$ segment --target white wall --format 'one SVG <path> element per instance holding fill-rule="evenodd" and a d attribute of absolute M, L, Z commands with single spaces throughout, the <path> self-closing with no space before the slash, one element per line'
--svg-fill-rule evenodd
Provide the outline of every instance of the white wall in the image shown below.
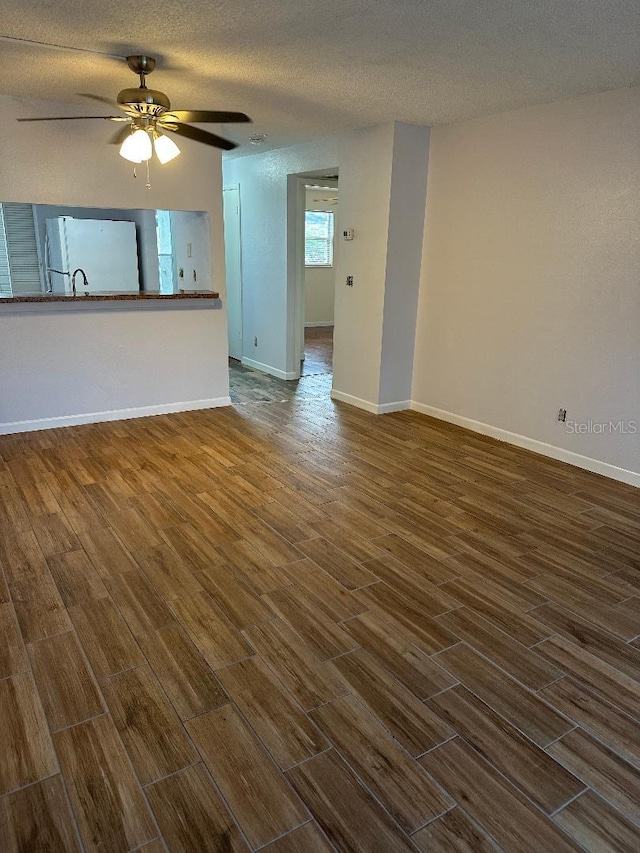
<path fill-rule="evenodd" d="M 335 267 L 327 268 L 306 267 L 305 272 L 305 326 L 331 326 L 334 322 L 335 275 Z"/>
<path fill-rule="evenodd" d="M 354 227 L 356 234 L 354 241 L 338 240 L 334 338 L 334 390 L 344 399 L 357 404 L 370 403 L 375 406 L 378 402 L 382 353 L 382 331 L 386 274 L 386 263 L 394 131 L 394 124 L 385 124 L 370 129 L 352 132 L 352 143 L 347 149 L 340 165 L 340 197 L 338 231 Z M 345 286 L 347 275 L 354 275 L 354 287 Z"/>
<path fill-rule="evenodd" d="M 226 364 L 215 368 L 218 357 L 215 329 L 220 312 L 211 302 L 193 301 L 184 302 L 63 304 L 28 304 L 0 305 L 0 434 L 228 404 L 228 392 L 224 395 Z"/>
<path fill-rule="evenodd" d="M 201 210 L 210 213 L 214 289 L 219 290 L 224 300 L 224 265 L 220 152 L 185 139 L 180 143 L 184 154 L 166 166 L 152 163 L 152 188 L 147 191 L 142 168 L 134 180 L 131 165 L 118 156 L 116 147 L 105 144 L 113 130 L 107 122 L 50 122 L 34 124 L 16 122 L 15 117 L 69 113 L 70 107 L 60 104 L 2 97 L 0 101 L 4 120 L 0 143 L 0 200 L 43 204 L 138 209 Z M 82 363 L 90 367 L 92 359 L 124 346 L 111 367 L 111 379 L 101 405 L 115 411 L 131 406 L 142 393 L 145 378 L 155 371 L 162 379 L 154 383 L 153 401 L 142 404 L 169 407 L 193 395 L 193 399 L 228 400 L 227 335 L 224 308 L 181 313 L 163 306 L 161 315 L 158 309 L 127 313 L 105 312 L 103 321 L 91 321 L 95 336 L 90 348 L 78 346 L 75 361 L 65 371 L 49 370 L 50 393 L 58 396 L 57 416 L 78 415 L 90 411 L 95 402 L 87 397 L 85 379 L 79 373 Z M 24 314 L 20 320 L 20 339 L 4 329 L 15 320 L 7 314 L 9 306 L 0 305 L 0 340 L 14 340 L 31 369 L 21 368 L 23 383 L 20 392 L 34 417 L 39 417 L 39 388 L 50 361 L 27 356 L 43 327 L 41 314 Z M 165 377 L 157 371 L 157 344 L 164 335 L 172 341 L 169 351 L 183 351 L 191 357 L 176 370 L 163 362 Z M 45 318 L 52 335 L 77 334 L 82 341 L 83 321 L 57 313 Z M 8 379 L 5 361 L 0 376 L 0 399 L 6 401 Z M 127 330 L 130 323 L 137 329 L 136 337 Z"/>
<path fill-rule="evenodd" d="M 334 320 L 335 282 L 335 264 L 331 267 L 305 267 L 305 325 L 332 325 Z M 334 213 L 334 219 L 337 212 L 337 205 L 330 201 L 339 195 L 337 187 L 329 190 L 317 189 L 306 189 L 306 210 L 319 211 L 329 211 Z"/>
<path fill-rule="evenodd" d="M 430 137 L 429 128 L 399 123 L 395 126 L 386 266 L 386 277 L 379 401 L 381 406 L 394 408 L 411 399 L 415 332 L 420 278 Z"/>
<path fill-rule="evenodd" d="M 547 452 L 576 454 L 631 471 L 640 472 L 640 434 L 570 434 L 555 418 L 560 405 L 568 409 L 568 420 L 597 424 L 640 419 L 640 90 L 628 89 L 530 108 L 455 125 L 438 127 L 432 130 L 424 253 L 416 341 L 413 399 L 426 411 L 436 410 L 450 419 L 466 419 L 552 446 Z"/>

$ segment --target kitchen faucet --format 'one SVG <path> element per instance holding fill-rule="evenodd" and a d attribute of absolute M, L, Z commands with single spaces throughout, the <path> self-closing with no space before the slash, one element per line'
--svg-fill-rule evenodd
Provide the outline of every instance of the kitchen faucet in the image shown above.
<path fill-rule="evenodd" d="M 88 287 L 88 280 L 87 276 L 85 272 L 82 268 L 78 268 L 72 273 L 71 280 L 72 287 L 72 291 L 74 298 L 76 295 L 76 275 L 81 272 L 83 279 L 83 284 L 85 288 Z M 85 291 L 86 294 L 89 291 Z"/>

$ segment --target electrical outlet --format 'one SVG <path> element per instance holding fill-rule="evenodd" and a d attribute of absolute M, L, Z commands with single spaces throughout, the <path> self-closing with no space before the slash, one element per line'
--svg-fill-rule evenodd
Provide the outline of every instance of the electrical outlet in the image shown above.
<path fill-rule="evenodd" d="M 258 345 L 258 340 L 257 336 L 255 337 L 254 338 L 254 347 L 257 347 Z"/>
<path fill-rule="evenodd" d="M 353 275 L 348 275 L 346 278 L 346 286 L 351 287 L 353 287 L 354 283 L 354 279 Z"/>
<path fill-rule="evenodd" d="M 557 420 L 560 422 L 566 422 L 567 412 L 567 410 L 563 408 L 559 408 L 557 416 Z"/>

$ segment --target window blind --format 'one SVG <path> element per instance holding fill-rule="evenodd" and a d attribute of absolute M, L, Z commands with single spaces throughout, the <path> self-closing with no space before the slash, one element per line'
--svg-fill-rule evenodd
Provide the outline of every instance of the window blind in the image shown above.
<path fill-rule="evenodd" d="M 3 203 L 4 219 L 4 229 L 6 242 L 6 252 L 9 264 L 10 284 L 14 295 L 21 292 L 38 291 L 42 290 L 41 283 L 33 209 L 33 205 L 18 203 Z"/>
<path fill-rule="evenodd" d="M 7 250 L 4 217 L 4 206 L 0 203 L 0 296 L 12 296 L 12 291 L 9 267 L 9 262 Z"/>

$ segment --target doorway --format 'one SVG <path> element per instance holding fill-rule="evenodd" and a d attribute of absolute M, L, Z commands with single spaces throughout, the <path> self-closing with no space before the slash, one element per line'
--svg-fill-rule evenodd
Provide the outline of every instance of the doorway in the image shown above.
<path fill-rule="evenodd" d="M 297 370 L 285 378 L 266 373 L 234 358 L 231 346 L 233 327 L 234 270 L 238 270 L 238 262 L 227 254 L 234 251 L 235 219 L 236 211 L 233 191 L 224 190 L 227 264 L 230 351 L 229 370 L 230 397 L 234 405 L 241 406 L 257 403 L 281 403 L 330 397 L 333 377 L 333 337 L 335 282 L 334 249 L 335 219 L 338 198 L 337 179 L 328 180 L 305 177 L 296 179 L 296 205 L 290 209 L 289 226 L 295 234 L 292 247 L 295 251 L 295 258 L 288 268 L 296 272 L 295 325 Z"/>
<path fill-rule="evenodd" d="M 258 341 L 252 337 L 245 339 L 243 327 L 241 233 L 241 205 L 239 185 L 227 185 L 223 192 L 227 292 L 226 297 L 229 331 L 229 378 L 231 399 L 236 404 L 256 402 L 281 402 L 298 398 L 329 396 L 332 390 L 333 370 L 333 326 L 335 283 L 335 236 L 338 204 L 338 169 L 287 175 L 287 242 L 286 265 L 287 287 L 285 314 L 286 323 L 285 356 L 284 370 L 257 364 L 247 357 Z M 307 211 L 315 214 L 315 229 L 305 235 Z M 304 263 L 313 256 L 314 263 Z"/>
<path fill-rule="evenodd" d="M 310 327 L 305 328 L 305 357 L 301 365 L 301 376 L 320 375 L 333 375 L 333 325 Z"/>
<path fill-rule="evenodd" d="M 333 373 L 333 338 L 335 291 L 335 221 L 338 202 L 337 178 L 319 180 L 311 178 L 305 185 L 304 236 L 303 331 L 303 347 L 300 372 L 301 376 Z"/>
<path fill-rule="evenodd" d="M 332 381 L 333 365 L 333 333 L 335 292 L 336 234 L 339 196 L 338 183 L 338 168 L 333 169 L 288 175 L 288 287 L 289 299 L 288 326 L 292 341 L 290 369 L 294 369 L 302 377 L 325 375 Z"/>

